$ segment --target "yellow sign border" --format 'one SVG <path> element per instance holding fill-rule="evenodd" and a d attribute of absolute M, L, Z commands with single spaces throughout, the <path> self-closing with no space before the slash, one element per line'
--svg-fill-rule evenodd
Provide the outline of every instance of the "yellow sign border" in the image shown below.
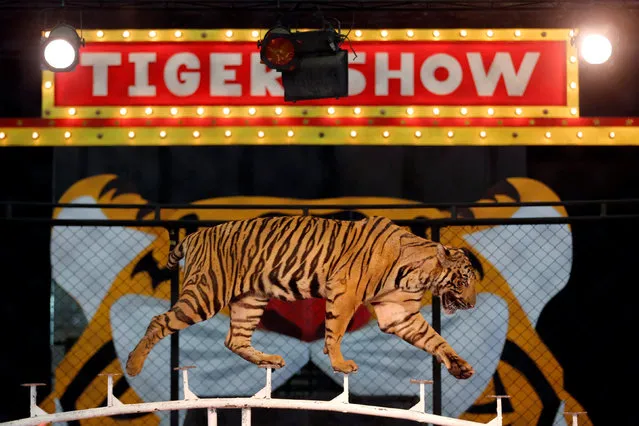
<path fill-rule="evenodd" d="M 334 126 L 330 127 L 308 126 L 269 126 L 264 128 L 243 126 L 227 127 L 78 127 L 73 128 L 55 127 L 17 127 L 0 129 L 0 146 L 164 146 L 209 145 L 223 146 L 228 145 L 342 145 L 365 146 L 585 146 L 606 146 L 639 145 L 639 127 L 632 125 L 622 126 L 575 126 L 483 127 L 479 126 L 421 127 L 398 126 L 394 127 L 366 126 L 350 127 Z"/>
<path fill-rule="evenodd" d="M 566 80 L 567 102 L 566 106 L 446 106 L 348 106 L 299 106 L 283 102 L 278 106 L 226 106 L 160 107 L 151 105 L 143 107 L 111 106 L 95 107 L 55 107 L 54 102 L 55 84 L 54 74 L 48 70 L 42 72 L 42 118 L 110 118 L 153 117 L 157 118 L 184 117 L 224 117 L 228 111 L 250 110 L 256 116 L 276 118 L 280 116 L 295 117 L 349 116 L 380 117 L 424 117 L 461 118 L 470 117 L 503 118 L 520 116 L 530 118 L 558 118 L 579 117 L 579 91 L 578 68 L 579 63 L 576 46 L 571 42 L 577 31 L 572 29 L 510 29 L 391 29 L 387 30 L 353 29 L 348 36 L 355 41 L 483 41 L 564 41 L 566 45 Z M 89 43 L 112 42 L 124 43 L 129 42 L 238 42 L 257 41 L 266 33 L 266 29 L 222 29 L 194 30 L 168 29 L 158 30 L 148 29 L 88 30 L 77 31 Z M 333 114 L 329 114 L 329 108 L 333 108 Z M 412 113 L 408 114 L 408 108 L 412 108 Z"/>

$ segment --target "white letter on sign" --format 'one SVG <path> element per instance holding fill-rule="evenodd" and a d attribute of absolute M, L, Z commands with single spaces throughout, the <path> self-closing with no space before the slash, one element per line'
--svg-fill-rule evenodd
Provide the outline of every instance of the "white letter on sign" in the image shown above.
<path fill-rule="evenodd" d="M 242 57 L 240 53 L 210 53 L 210 96 L 242 96 L 242 86 L 239 84 L 227 84 L 226 81 L 235 81 L 236 77 L 236 70 L 230 69 L 225 69 L 226 65 L 241 65 L 242 61 Z"/>
<path fill-rule="evenodd" d="M 121 65 L 121 53 L 82 53 L 80 59 L 80 66 L 93 66 L 93 75 L 92 96 L 108 96 L 108 67 Z"/>
<path fill-rule="evenodd" d="M 480 53 L 467 53 L 467 56 L 474 82 L 479 96 L 493 96 L 497 83 L 503 73 L 506 90 L 509 96 L 523 96 L 540 55 L 540 52 L 527 52 L 525 55 L 520 67 L 519 72 L 515 72 L 513 62 L 510 54 L 505 52 L 497 52 L 493 61 L 487 75 L 484 69 L 482 59 Z"/>
<path fill-rule="evenodd" d="M 348 95 L 352 96 L 361 94 L 364 90 L 366 86 L 366 78 L 362 72 L 354 69 L 348 68 L 348 86 Z M 357 55 L 357 63 L 365 64 L 366 59 L 366 53 L 361 53 Z M 355 54 L 349 52 L 348 57 L 349 63 L 356 63 Z"/>
<path fill-rule="evenodd" d="M 426 59 L 422 65 L 420 71 L 420 79 L 425 88 L 430 92 L 437 95 L 447 95 L 452 93 L 459 87 L 462 82 L 463 74 L 462 68 L 458 61 L 453 57 L 447 54 L 440 53 L 431 56 Z M 439 68 L 447 69 L 448 75 L 445 80 L 440 80 L 435 77 L 435 71 Z"/>
<path fill-rule="evenodd" d="M 186 71 L 181 73 L 181 80 L 178 76 L 178 70 L 180 66 L 185 65 L 188 70 L 199 70 L 200 64 L 198 57 L 194 54 L 190 53 L 177 53 L 169 58 L 164 69 L 164 78 L 166 86 L 170 92 L 177 96 L 189 96 L 196 92 L 200 83 L 200 75 L 199 71 Z"/>
<path fill-rule="evenodd" d="M 392 71 L 388 69 L 389 66 L 388 53 L 376 53 L 375 62 L 375 95 L 380 96 L 388 96 L 389 92 L 389 87 L 388 80 L 391 78 L 400 78 L 400 94 L 403 96 L 410 96 L 414 95 L 414 55 L 411 53 L 401 53 L 401 62 L 400 69 Z"/>
<path fill-rule="evenodd" d="M 266 96 L 266 92 L 268 91 L 270 96 L 284 96 L 284 90 L 280 83 L 275 79 L 281 75 L 281 73 L 273 70 L 269 70 L 265 65 L 260 63 L 260 57 L 259 53 L 252 53 L 251 57 L 250 78 L 251 82 L 250 87 L 251 96 Z"/>
<path fill-rule="evenodd" d="M 149 63 L 156 62 L 156 53 L 152 52 L 148 52 L 144 53 L 129 53 L 129 62 L 135 63 L 135 70 L 134 85 L 128 87 L 128 95 L 132 97 L 141 96 L 156 96 L 156 87 L 153 85 L 149 85 Z"/>

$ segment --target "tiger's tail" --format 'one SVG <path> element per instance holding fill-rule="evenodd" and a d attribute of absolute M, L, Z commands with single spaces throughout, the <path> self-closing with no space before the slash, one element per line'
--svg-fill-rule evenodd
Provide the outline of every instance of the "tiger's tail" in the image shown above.
<path fill-rule="evenodd" d="M 179 262 L 185 255 L 185 248 L 186 250 L 185 243 L 188 238 L 184 238 L 169 254 L 168 261 L 167 260 L 166 268 L 170 270 L 177 270 L 179 267 Z"/>

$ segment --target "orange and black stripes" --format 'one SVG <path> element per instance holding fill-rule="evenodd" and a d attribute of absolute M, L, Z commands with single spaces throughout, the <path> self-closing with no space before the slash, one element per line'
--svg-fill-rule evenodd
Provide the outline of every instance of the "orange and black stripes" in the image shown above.
<path fill-rule="evenodd" d="M 314 297 L 326 299 L 326 328 L 325 347 L 334 369 L 345 372 L 357 370 L 356 364 L 342 357 L 340 344 L 349 322 L 360 304 L 372 302 L 384 320 L 384 306 L 412 306 L 401 322 L 396 319 L 383 330 L 396 334 L 413 344 L 431 351 L 445 341 L 431 329 L 418 312 L 423 292 L 433 288 L 440 294 L 453 293 L 445 300 L 458 307 L 466 307 L 475 302 L 456 302 L 462 291 L 458 281 L 468 280 L 468 273 L 458 273 L 455 260 L 447 260 L 449 255 L 440 253 L 441 245 L 414 235 L 381 216 L 357 221 L 344 221 L 305 216 L 286 216 L 234 221 L 197 231 L 187 236 L 169 255 L 167 267 L 174 270 L 185 257 L 184 285 L 177 303 L 166 313 L 154 317 L 145 335 L 131 354 L 127 366 L 128 374 L 137 374 L 152 347 L 165 336 L 209 318 L 226 306 L 230 308 L 231 326 L 224 345 L 248 361 L 260 365 L 283 366 L 285 361 L 278 355 L 265 354 L 251 347 L 251 337 L 271 297 L 289 301 Z M 441 262 L 448 262 L 445 268 Z"/>

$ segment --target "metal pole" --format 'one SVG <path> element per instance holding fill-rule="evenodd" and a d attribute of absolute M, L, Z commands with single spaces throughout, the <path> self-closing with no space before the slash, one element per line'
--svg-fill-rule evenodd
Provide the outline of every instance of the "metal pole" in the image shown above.
<path fill-rule="evenodd" d="M 441 367 L 435 356 L 432 357 L 433 369 L 433 414 L 437 415 L 441 415 L 442 411 L 442 397 L 441 374 Z M 441 303 L 439 297 L 432 295 L 432 327 L 437 333 L 441 335 Z M 441 237 L 440 232 L 440 226 L 432 226 L 431 240 L 439 242 Z"/>
<path fill-rule="evenodd" d="M 179 372 L 176 370 L 179 366 L 179 331 L 170 335 L 170 400 L 179 400 Z M 170 292 L 171 302 L 171 306 L 178 302 L 179 294 L 179 270 L 171 272 Z M 171 228 L 168 230 L 170 241 L 169 250 L 171 251 L 178 245 L 179 229 Z M 171 411 L 170 416 L 170 422 L 171 426 L 179 426 L 179 411 Z"/>

